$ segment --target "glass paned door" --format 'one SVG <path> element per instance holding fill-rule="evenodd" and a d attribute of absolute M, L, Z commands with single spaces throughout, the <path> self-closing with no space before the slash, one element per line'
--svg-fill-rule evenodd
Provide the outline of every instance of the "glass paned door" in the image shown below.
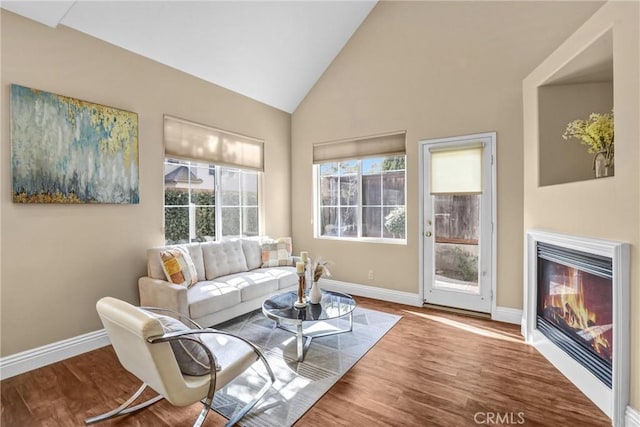
<path fill-rule="evenodd" d="M 422 150 L 423 201 L 422 214 L 423 221 L 422 234 L 422 278 L 425 302 L 440 305 L 487 313 L 491 311 L 493 238 L 493 167 L 492 162 L 495 139 L 495 134 L 480 134 L 460 137 L 423 141 Z"/>
<path fill-rule="evenodd" d="M 433 208 L 434 268 L 434 287 L 441 289 L 458 290 L 476 294 L 480 293 L 479 282 L 479 276 L 480 212 L 481 195 L 432 195 Z"/>

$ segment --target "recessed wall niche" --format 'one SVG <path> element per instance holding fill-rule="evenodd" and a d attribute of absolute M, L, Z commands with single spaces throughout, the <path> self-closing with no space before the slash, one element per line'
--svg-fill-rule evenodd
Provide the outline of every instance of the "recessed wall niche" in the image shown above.
<path fill-rule="evenodd" d="M 545 186 L 594 179 L 594 155 L 587 152 L 588 147 L 576 139 L 563 140 L 562 136 L 569 122 L 578 119 L 587 119 L 591 113 L 610 113 L 613 107 L 613 35 L 611 30 L 601 36 L 538 87 L 538 114 L 539 186 Z"/>

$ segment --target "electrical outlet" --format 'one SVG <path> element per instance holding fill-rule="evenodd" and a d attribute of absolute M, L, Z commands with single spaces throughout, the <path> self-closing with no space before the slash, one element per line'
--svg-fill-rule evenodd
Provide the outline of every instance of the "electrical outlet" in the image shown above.
<path fill-rule="evenodd" d="M 374 280 L 374 272 L 373 270 L 369 270 L 368 275 L 368 279 L 370 280 Z"/>

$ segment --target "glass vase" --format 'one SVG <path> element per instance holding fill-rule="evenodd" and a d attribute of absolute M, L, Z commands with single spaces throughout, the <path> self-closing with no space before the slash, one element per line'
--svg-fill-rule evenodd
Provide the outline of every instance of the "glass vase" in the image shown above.
<path fill-rule="evenodd" d="M 609 166 L 605 154 L 600 152 L 595 155 L 594 166 L 595 178 L 609 177 L 614 175 L 614 166 L 612 162 Z"/>

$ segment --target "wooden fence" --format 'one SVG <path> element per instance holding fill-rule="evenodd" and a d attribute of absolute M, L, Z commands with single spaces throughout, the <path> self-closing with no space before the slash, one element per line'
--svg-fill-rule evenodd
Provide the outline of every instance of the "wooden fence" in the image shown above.
<path fill-rule="evenodd" d="M 436 243 L 447 243 L 477 245 L 479 237 L 479 219 L 480 195 L 437 195 L 434 200 L 435 224 L 434 228 L 435 232 Z"/>

